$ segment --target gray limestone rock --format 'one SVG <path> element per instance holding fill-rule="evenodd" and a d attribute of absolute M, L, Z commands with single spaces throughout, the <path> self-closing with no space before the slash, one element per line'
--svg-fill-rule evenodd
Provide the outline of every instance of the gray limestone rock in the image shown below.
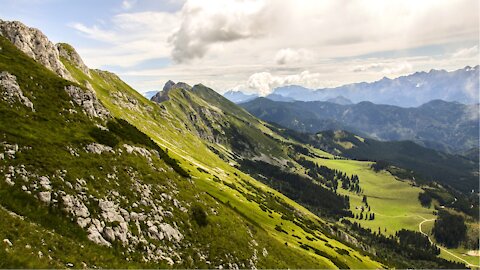
<path fill-rule="evenodd" d="M 90 72 L 89 69 L 84 63 L 80 56 L 73 47 L 68 44 L 64 43 L 59 43 L 55 45 L 59 52 L 59 56 L 64 58 L 71 62 L 72 63 L 79 69 L 88 76 L 90 76 Z"/>
<path fill-rule="evenodd" d="M 68 212 L 72 214 L 76 217 L 81 217 L 86 218 L 90 216 L 90 213 L 88 209 L 83 203 L 82 201 L 75 197 L 71 195 L 66 195 L 62 197 L 62 198 L 64 206 L 64 209 Z"/>
<path fill-rule="evenodd" d="M 124 218 L 123 217 L 119 212 L 119 208 L 114 202 L 106 200 L 101 199 L 99 202 L 99 206 L 102 211 L 102 217 L 108 222 L 116 222 L 114 221 L 121 222 L 125 222 Z"/>
<path fill-rule="evenodd" d="M 24 96 L 22 90 L 18 84 L 15 76 L 5 71 L 0 72 L 0 87 L 1 93 L 3 100 L 9 103 L 14 103 L 12 102 L 18 101 L 28 108 L 30 108 L 34 113 L 35 111 L 33 104 L 29 99 L 29 98 Z"/>
<path fill-rule="evenodd" d="M 86 146 L 85 149 L 88 152 L 97 154 L 101 154 L 104 152 L 110 152 L 114 153 L 113 148 L 110 147 L 102 144 L 95 143 L 91 143 Z"/>
<path fill-rule="evenodd" d="M 26 26 L 22 23 L 17 21 L 4 21 L 0 20 L 0 35 L 5 37 L 11 42 L 20 50 L 47 68 L 58 74 L 60 76 L 65 79 L 74 81 L 72 77 L 61 62 L 59 56 L 58 48 L 51 42 L 48 39 L 40 30 Z"/>
<path fill-rule="evenodd" d="M 68 93 L 75 103 L 83 108 L 86 114 L 92 117 L 98 117 L 102 119 L 107 119 L 110 115 L 109 111 L 103 106 L 97 98 L 95 92 L 91 90 L 85 90 L 76 86 L 70 85 L 65 87 L 65 91 Z"/>
<path fill-rule="evenodd" d="M 173 227 L 169 224 L 165 223 L 161 223 L 158 227 L 164 234 L 166 238 L 170 241 L 174 241 L 178 242 L 182 240 L 183 239 L 183 235 L 175 228 Z"/>
<path fill-rule="evenodd" d="M 43 192 L 39 192 L 37 196 L 38 196 L 38 199 L 42 202 L 47 203 L 45 204 L 50 204 L 51 200 L 51 192 L 45 191 Z"/>
<path fill-rule="evenodd" d="M 187 91 L 192 89 L 192 87 L 191 86 L 187 84 L 182 82 L 174 83 L 173 81 L 169 80 L 164 86 L 162 90 L 163 91 L 160 91 L 151 98 L 151 101 L 153 101 L 157 103 L 160 103 L 169 99 L 168 94 L 171 89 L 177 88 L 182 89 Z"/>

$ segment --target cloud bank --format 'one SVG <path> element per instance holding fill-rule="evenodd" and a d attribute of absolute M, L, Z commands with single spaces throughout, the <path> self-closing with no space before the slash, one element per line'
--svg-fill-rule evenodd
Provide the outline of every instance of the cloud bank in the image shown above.
<path fill-rule="evenodd" d="M 395 77 L 419 70 L 428 70 L 432 68 L 454 69 L 478 63 L 479 2 L 475 0 L 425 0 L 421 1 L 405 0 L 332 1 L 299 0 L 187 0 L 179 10 L 167 12 L 154 11 L 140 12 L 131 11 L 133 5 L 140 6 L 142 1 L 124 1 L 122 11 L 106 22 L 90 25 L 72 21 L 71 26 L 83 36 L 97 42 L 95 46 L 78 49 L 91 67 L 118 66 L 127 69 L 155 59 L 168 59 L 168 65 L 149 66 L 139 70 L 124 71 L 121 75 L 128 79 L 135 78 L 135 86 L 141 89 L 159 89 L 163 80 L 172 79 L 194 83 L 208 83 L 219 91 L 242 87 L 265 95 L 277 86 L 294 83 L 316 88 L 328 86 L 333 82 L 340 84 L 361 81 L 372 81 L 384 76 Z"/>

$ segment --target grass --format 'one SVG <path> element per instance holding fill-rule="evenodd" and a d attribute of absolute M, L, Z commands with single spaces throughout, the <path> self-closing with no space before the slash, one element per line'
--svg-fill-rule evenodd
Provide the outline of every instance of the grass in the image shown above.
<path fill-rule="evenodd" d="M 350 195 L 351 210 L 358 215 L 361 211 L 355 208 L 365 205 L 362 203 L 363 195 L 367 195 L 367 201 L 371 208 L 371 212 L 375 213 L 375 220 L 361 220 L 350 218 L 349 219 L 357 222 L 366 228 L 370 228 L 375 231 L 379 228 L 381 233 L 391 235 L 402 229 L 407 229 L 415 231 L 419 231 L 419 223 L 426 219 L 435 219 L 434 210 L 433 206 L 427 209 L 421 206 L 418 200 L 418 194 L 422 192 L 421 188 L 412 185 L 410 182 L 397 180 L 389 173 L 385 171 L 375 172 L 370 169 L 371 162 L 331 159 L 316 159 L 315 161 L 323 165 L 346 172 L 348 174 L 358 174 L 360 181 L 360 185 L 363 191 L 360 195 L 338 188 L 339 193 Z M 449 248 L 448 251 L 468 262 L 472 264 L 479 265 L 479 258 L 471 256 L 465 255 L 467 251 L 461 248 L 453 249 Z M 449 260 L 464 262 L 456 257 L 451 255 L 444 251 L 441 251 L 440 257 Z M 424 223 L 423 230 L 429 232 L 433 225 L 433 221 Z"/>
<path fill-rule="evenodd" d="M 383 171 L 377 173 L 370 169 L 371 162 L 354 161 L 350 160 L 316 159 L 316 162 L 327 167 L 340 170 L 348 174 L 355 174 L 359 176 L 360 183 L 363 193 L 357 194 L 338 188 L 339 193 L 346 194 L 350 196 L 351 209 L 354 214 L 359 214 L 361 211 L 355 208 L 362 206 L 363 195 L 367 195 L 367 201 L 371 208 L 371 212 L 375 213 L 375 220 L 355 220 L 364 226 L 373 230 L 378 230 L 379 226 L 383 234 L 387 228 L 387 234 L 395 234 L 396 230 L 407 229 L 418 231 L 418 223 L 424 219 L 434 218 L 433 209 L 427 209 L 421 206 L 418 200 L 418 194 L 423 190 L 413 186 L 407 182 L 397 180 L 387 172 Z"/>
<path fill-rule="evenodd" d="M 245 195 L 259 196 L 263 193 L 271 193 L 281 198 L 294 209 L 301 212 L 306 219 L 311 220 L 323 227 L 318 218 L 299 205 L 234 168 L 227 161 L 223 160 L 209 149 L 207 145 L 214 147 L 229 155 L 229 149 L 202 140 L 191 131 L 197 129 L 189 118 L 189 113 L 195 113 L 195 106 L 209 107 L 212 112 L 219 111 L 219 107 L 228 112 L 232 108 L 237 108 L 228 103 L 223 104 L 213 98 L 209 98 L 208 102 L 202 99 L 213 94 L 204 89 L 197 94 L 176 89 L 170 93 L 170 100 L 159 105 L 153 103 L 140 96 L 137 92 L 122 82 L 116 77 L 100 71 L 91 71 L 92 79 L 86 76 L 69 64 L 65 63 L 68 68 L 80 82 L 89 81 L 96 91 L 97 95 L 104 105 L 112 112 L 114 116 L 128 121 L 144 132 L 163 148 L 168 150 L 169 155 L 179 160 L 182 167 L 190 173 L 198 191 L 210 194 L 220 205 L 224 205 L 248 223 L 255 227 L 258 234 L 265 237 L 264 243 L 270 243 L 272 257 L 277 258 L 278 262 L 274 263 L 266 261 L 263 265 L 267 267 L 278 266 L 283 259 L 284 252 L 297 255 L 289 255 L 285 259 L 289 262 L 283 267 L 304 266 L 319 268 L 335 268 L 332 258 L 341 257 L 345 264 L 354 268 L 377 268 L 382 266 L 351 248 L 319 232 L 315 232 L 320 238 L 329 239 L 327 243 L 319 240 L 309 241 L 307 237 L 314 239 L 314 235 L 304 230 L 291 221 L 283 220 L 278 212 L 269 213 L 262 211 L 258 203 L 254 201 L 249 201 Z M 275 141 L 264 135 L 260 130 L 266 130 L 265 125 L 257 120 L 248 122 L 251 116 L 242 110 L 236 115 L 225 113 L 219 121 L 209 122 L 214 126 L 223 124 L 227 122 L 238 126 L 247 137 L 252 138 L 258 137 L 262 138 L 260 151 L 269 152 L 280 157 L 287 157 L 283 149 L 279 147 Z M 137 101 L 136 106 L 131 109 L 125 106 L 120 109 L 117 96 L 119 92 Z M 301 248 L 298 239 L 294 237 L 294 233 L 312 246 L 328 255 L 330 259 L 318 255 L 312 250 L 308 251 Z M 257 193 L 247 192 L 240 179 L 243 179 L 261 190 Z M 348 250 L 353 256 L 345 256 L 337 252 L 335 248 L 339 250 Z M 274 227 L 280 224 L 289 234 L 278 232 Z M 235 184 L 243 193 L 224 184 L 223 183 Z M 198 120 L 199 128 L 205 128 L 204 123 Z M 257 128 L 246 128 L 251 125 Z M 230 219 L 226 215 L 223 219 Z"/>

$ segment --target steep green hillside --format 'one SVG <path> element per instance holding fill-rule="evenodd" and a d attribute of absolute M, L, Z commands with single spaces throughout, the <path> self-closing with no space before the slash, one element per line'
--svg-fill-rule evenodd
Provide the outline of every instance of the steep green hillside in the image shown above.
<path fill-rule="evenodd" d="M 377 236 L 373 232 L 361 233 L 361 229 L 345 221 L 354 221 L 362 193 L 379 198 L 371 203 L 381 214 L 396 211 L 401 214 L 428 214 L 415 199 L 403 210 L 393 209 L 407 197 L 418 196 L 419 190 L 399 182 L 387 172 L 375 173 L 368 162 L 337 160 L 335 156 L 282 134 L 275 128 L 259 120 L 203 85 L 191 87 L 181 84 L 170 89 L 163 101 L 156 103 L 147 100 L 112 73 L 88 69 L 72 47 L 65 44 L 57 45 L 62 64 L 76 83 L 62 79 L 15 48 L 9 41 L 0 36 L 0 85 L 2 92 L 0 127 L 1 142 L 0 169 L 3 177 L 0 186 L 0 235 L 3 239 L 0 266 L 7 268 L 32 267 L 102 267 L 119 268 L 130 267 L 225 268 L 374 268 L 395 267 L 457 268 L 463 265 L 451 263 L 437 257 L 437 249 L 429 244 L 426 237 L 415 234 L 416 242 L 410 243 L 400 236 L 392 236 L 394 230 L 406 228 L 414 229 L 414 222 L 388 223 L 388 219 L 378 219 L 388 231 Z M 389 195 L 382 197 L 370 187 L 381 184 L 384 191 L 394 188 L 402 189 L 402 198 Z M 396 203 L 383 205 L 386 199 Z M 315 162 L 329 166 L 320 167 Z"/>
<path fill-rule="evenodd" d="M 256 197 L 249 205 L 233 198 L 240 195 L 238 191 L 222 190 L 213 178 L 185 160 L 180 161 L 189 170 L 188 177 L 169 155 L 175 156 L 180 147 L 170 147 L 168 152 L 159 147 L 147 136 L 129 123 L 115 118 L 120 111 L 120 106 L 109 103 L 107 98 L 101 100 L 110 113 L 90 93 L 88 89 L 60 78 L 19 51 L 1 36 L 0 69 L 16 77 L 2 76 L 3 85 L 18 84 L 22 96 L 8 95 L 3 88 L 4 101 L 0 103 L 0 128 L 3 149 L 0 163 L 3 179 L 0 183 L 0 198 L 2 221 L 0 231 L 3 241 L 1 266 L 6 268 L 29 267 L 105 267 L 122 268 L 128 265 L 132 267 L 215 267 L 221 265 L 225 267 L 270 267 L 327 268 L 346 265 L 353 267 L 379 267 L 379 264 L 358 253 L 358 257 L 342 258 L 335 250 L 316 243 L 312 244 L 325 252 L 318 255 L 300 248 L 296 238 L 276 231 L 274 226 L 279 225 L 300 235 L 330 239 L 320 232 L 306 232 L 296 224 L 280 220 L 278 211 L 298 217 L 299 224 L 320 225 L 313 215 L 279 194 L 269 193 L 266 187 L 249 184 L 253 179 L 240 175 Z M 91 76 L 112 91 L 117 85 L 108 79 L 117 78 L 108 73 L 93 70 Z M 273 219 L 263 214 L 258 205 L 262 202 L 275 210 Z M 237 176 L 223 177 L 221 168 L 210 166 L 209 170 L 217 170 L 223 179 L 232 181 Z M 332 246 L 357 252 L 335 240 L 331 239 Z M 250 209 L 259 213 L 257 219 L 244 214 Z M 189 140 L 184 136 L 175 136 L 171 143 Z M 138 97 L 154 111 L 159 111 L 156 106 Z M 69 96 L 66 85 L 78 92 L 70 92 L 74 99 Z M 98 97 L 110 93 L 98 91 Z M 190 149 L 198 149 L 193 141 Z M 32 107 L 25 102 L 25 98 L 31 101 Z"/>
<path fill-rule="evenodd" d="M 248 172 L 258 180 L 281 191 L 289 197 L 273 192 L 290 203 L 292 198 L 318 214 L 327 214 L 314 206 L 308 194 L 300 198 L 288 193 L 292 186 L 297 192 L 310 186 L 289 185 L 279 181 L 286 178 L 289 172 L 295 174 L 294 179 L 304 182 L 298 176 L 315 183 L 319 183 L 304 172 L 304 167 L 298 161 L 297 153 L 305 153 L 316 158 L 331 158 L 334 157 L 320 150 L 306 146 L 277 133 L 270 125 L 263 123 L 225 99 L 212 90 L 202 85 L 197 85 L 192 88 L 182 86 L 170 90 L 167 100 L 157 105 L 139 97 L 137 93 L 112 74 L 94 70 L 94 74 L 100 74 L 104 81 L 89 79 L 67 62 L 63 61 L 79 81 L 86 80 L 93 85 L 104 104 L 123 104 L 124 110 L 118 111 L 118 116 L 126 119 L 140 128 L 181 161 L 182 165 L 190 171 L 199 186 L 204 186 L 206 192 L 223 201 L 234 205 L 235 209 L 252 219 L 278 238 L 288 242 L 290 247 L 296 241 L 302 248 L 318 254 L 332 247 L 331 243 L 318 246 L 298 241 L 303 237 L 296 233 L 288 234 L 288 229 L 291 225 L 295 229 L 299 225 L 297 217 L 292 221 L 289 215 L 266 201 L 260 202 L 252 197 L 253 186 L 268 188 L 242 172 Z M 397 261 L 378 259 L 399 267 L 416 266 L 440 267 L 442 260 L 424 264 L 407 259 L 409 255 L 394 255 L 389 252 Z M 327 234 L 335 232 L 333 237 L 347 238 L 342 231 L 343 226 L 336 225 L 323 221 L 317 229 Z M 246 159 L 256 162 L 267 162 L 275 171 L 284 173 L 272 175 L 268 170 L 258 174 L 258 170 L 251 171 L 252 167 L 245 166 Z M 415 200 L 411 200 L 412 208 L 407 210 L 408 214 L 420 210 L 420 204 Z M 409 190 L 405 187 L 408 196 L 418 196 L 418 190 Z M 392 231 L 399 228 L 415 228 L 410 225 L 392 227 L 386 224 Z M 378 181 L 390 181 L 395 178 L 379 177 Z M 115 93 L 121 88 L 124 96 L 119 99 L 120 94 Z M 138 110 L 139 106 L 146 106 L 148 111 Z M 178 140 L 179 135 L 189 140 Z M 308 241 L 313 236 L 304 235 Z M 239 167 L 241 172 L 231 166 Z M 131 107 L 128 103 L 136 105 Z M 153 105 L 153 109 L 148 108 Z"/>
<path fill-rule="evenodd" d="M 157 105 L 145 99 L 111 73 L 95 70 L 91 70 L 91 78 L 82 73 L 69 62 L 63 61 L 78 81 L 84 83 L 88 81 L 96 91 L 99 98 L 116 117 L 123 118 L 135 125 L 168 151 L 168 153 L 179 160 L 182 166 L 189 172 L 198 190 L 214 198 L 219 202 L 231 208 L 285 247 L 296 250 L 305 256 L 309 256 L 325 268 L 335 265 L 357 267 L 371 267 L 378 264 L 336 240 L 328 238 L 334 237 L 329 224 L 321 220 L 288 198 L 260 183 L 232 166 L 234 161 L 240 156 L 271 155 L 287 158 L 287 154 L 282 154 L 283 149 L 271 138 L 262 133 L 256 128 L 239 130 L 244 126 L 256 125 L 264 130 L 263 124 L 236 106 L 222 98 L 218 104 L 204 101 L 200 96 L 211 94 L 222 97 L 200 85 L 189 91 L 177 88 L 169 93 L 170 100 Z M 230 136 L 221 133 L 234 128 L 251 146 L 240 152 L 230 140 Z M 344 257 L 335 250 L 348 250 L 357 256 Z M 237 113 L 229 113 L 225 106 L 230 106 Z M 199 110 L 204 112 L 202 119 L 191 119 L 200 115 Z M 313 248 L 301 248 L 301 244 L 307 244 Z M 255 143 L 254 136 L 260 136 Z M 324 242 L 316 239 L 329 239 Z M 118 111 L 119 103 L 123 109 Z M 281 218 L 290 216 L 290 220 Z M 244 121 L 247 116 L 250 122 Z"/>

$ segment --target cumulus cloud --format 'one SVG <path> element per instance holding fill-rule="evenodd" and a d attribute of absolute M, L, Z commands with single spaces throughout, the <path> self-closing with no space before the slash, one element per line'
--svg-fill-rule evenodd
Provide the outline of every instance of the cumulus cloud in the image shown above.
<path fill-rule="evenodd" d="M 277 52 L 274 59 L 277 64 L 282 65 L 296 63 L 300 62 L 305 58 L 306 54 L 305 50 L 301 49 L 300 50 L 296 50 L 289 48 L 285 48 L 287 49 L 282 49 Z"/>
<path fill-rule="evenodd" d="M 191 0 L 186 3 L 183 8 L 181 14 L 182 21 L 179 29 L 171 36 L 169 40 L 173 46 L 172 58 L 180 63 L 195 58 L 203 57 L 210 47 L 218 43 L 225 43 L 243 39 L 255 38 L 266 34 L 266 27 L 270 18 L 267 7 L 264 1 L 250 0 L 213 0 L 209 1 Z"/>
<path fill-rule="evenodd" d="M 253 74 L 249 77 L 247 82 L 245 86 L 249 90 L 257 93 L 261 96 L 265 96 L 271 93 L 273 89 L 280 86 L 289 85 L 301 85 L 307 87 L 316 88 L 320 83 L 320 73 L 311 73 L 307 70 L 302 72 L 298 74 L 294 74 L 281 76 L 275 76 L 268 72 L 261 72 Z M 237 86 L 236 89 L 241 89 L 242 87 Z"/>
<path fill-rule="evenodd" d="M 377 80 L 386 75 L 391 77 L 419 70 L 428 70 L 432 68 L 456 69 L 466 65 L 475 65 L 478 61 L 478 45 L 472 47 L 471 40 L 478 40 L 478 0 L 388 0 L 319 1 L 315 0 L 186 0 L 179 10 L 142 12 L 132 12 L 132 10 L 142 10 L 143 1 L 137 1 L 133 7 L 134 0 L 125 0 L 124 10 L 102 23 L 74 23 L 70 25 L 84 36 L 100 42 L 102 46 L 80 47 L 79 51 L 89 66 L 115 65 L 129 67 L 154 58 L 169 58 L 173 64 L 156 69 L 147 69 L 125 73 L 146 77 L 167 79 L 170 75 L 176 80 L 208 83 L 222 91 L 240 85 L 246 89 L 266 94 L 274 87 L 290 83 L 319 87 L 331 81 L 346 83 Z M 445 46 L 446 53 L 439 55 L 422 51 L 423 59 L 411 59 L 410 51 L 426 46 Z M 372 58 L 366 58 L 383 52 L 399 52 L 394 56 L 386 54 Z M 452 53 L 452 47 L 465 49 Z M 148 87 L 160 82 L 152 79 Z"/>

